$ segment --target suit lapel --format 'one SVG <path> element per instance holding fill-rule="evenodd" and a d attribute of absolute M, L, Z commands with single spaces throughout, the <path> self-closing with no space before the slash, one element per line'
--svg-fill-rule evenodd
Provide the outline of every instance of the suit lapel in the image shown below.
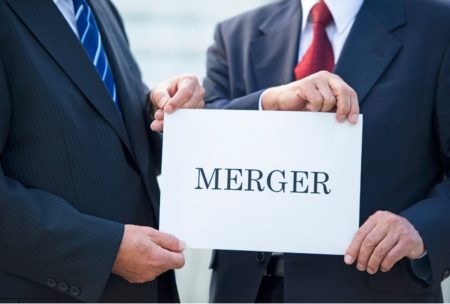
<path fill-rule="evenodd" d="M 87 56 L 81 44 L 70 28 L 62 15 L 52 1 L 46 0 L 7 0 L 10 6 L 42 45 L 79 89 L 97 111 L 115 131 L 129 150 L 131 152 L 130 142 L 121 118 L 95 68 Z"/>
<path fill-rule="evenodd" d="M 286 1 L 284 6 L 280 7 L 279 11 L 274 13 L 273 17 L 269 19 L 260 26 L 260 31 L 263 35 L 250 43 L 250 55 L 257 82 L 258 89 L 262 89 L 275 86 L 286 84 L 294 80 L 294 68 L 297 63 L 298 56 L 299 34 L 301 27 L 302 14 L 300 1 Z"/>
<path fill-rule="evenodd" d="M 391 32 L 405 23 L 405 20 L 401 0 L 366 0 L 356 18 L 354 24 L 335 69 L 335 73 L 341 76 L 350 86 L 354 88 L 358 95 L 361 104 L 364 100 L 369 92 L 400 50 L 402 46 L 400 42 L 393 36 Z"/>
<path fill-rule="evenodd" d="M 102 33 L 104 47 L 107 53 L 114 76 L 119 98 L 123 113 L 123 117 L 130 140 L 134 156 L 138 167 L 142 175 L 147 178 L 149 174 L 151 151 L 149 148 L 148 136 L 149 128 L 145 115 L 145 109 L 147 101 L 147 97 L 142 88 L 143 84 L 140 75 L 130 72 L 130 62 L 134 61 L 131 54 L 128 50 L 127 39 L 118 23 L 114 21 L 116 18 L 112 13 L 107 4 L 103 1 L 96 0 L 89 2 L 97 18 L 97 22 Z M 150 189 L 150 181 L 144 183 L 151 198 L 154 215 L 159 214 L 159 208 L 158 199 L 152 196 L 154 192 Z M 106 29 L 109 34 L 110 35 L 106 35 Z M 154 219 L 157 220 L 157 215 Z"/>

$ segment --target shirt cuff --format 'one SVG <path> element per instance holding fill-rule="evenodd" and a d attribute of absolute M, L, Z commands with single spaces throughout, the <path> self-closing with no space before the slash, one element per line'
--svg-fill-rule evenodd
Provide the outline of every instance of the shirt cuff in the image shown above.
<path fill-rule="evenodd" d="M 265 91 L 262 91 L 262 92 L 259 98 L 258 108 L 261 112 L 263 110 L 262 99 L 262 97 Z"/>

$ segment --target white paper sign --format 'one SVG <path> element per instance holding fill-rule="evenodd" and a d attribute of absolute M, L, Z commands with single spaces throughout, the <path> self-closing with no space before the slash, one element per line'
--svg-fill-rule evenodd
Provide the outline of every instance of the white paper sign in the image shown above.
<path fill-rule="evenodd" d="M 359 212 L 362 136 L 362 116 L 357 126 L 347 123 L 337 124 L 334 114 L 321 113 L 213 110 L 181 110 L 165 117 L 161 197 L 160 229 L 184 240 L 189 248 L 220 249 L 340 255 L 344 253 L 359 225 Z"/>

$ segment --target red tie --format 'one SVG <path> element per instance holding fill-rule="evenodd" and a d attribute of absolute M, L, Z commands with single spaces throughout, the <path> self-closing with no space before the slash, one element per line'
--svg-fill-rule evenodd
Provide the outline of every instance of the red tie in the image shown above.
<path fill-rule="evenodd" d="M 294 71 L 296 80 L 299 80 L 317 72 L 324 70 L 331 72 L 335 67 L 333 49 L 326 32 L 326 27 L 333 19 L 332 15 L 327 6 L 323 1 L 323 0 L 316 4 L 315 4 L 311 11 L 311 15 L 313 24 L 313 40 L 310 47 L 305 54 L 301 62 L 296 66 Z"/>

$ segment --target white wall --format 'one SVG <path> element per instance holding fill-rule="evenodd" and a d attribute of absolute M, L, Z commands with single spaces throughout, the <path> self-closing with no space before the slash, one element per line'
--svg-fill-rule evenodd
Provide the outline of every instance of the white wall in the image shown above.
<path fill-rule="evenodd" d="M 214 26 L 218 22 L 250 9 L 269 2 L 269 0 L 228 0 L 224 1 L 204 0 L 115 0 L 114 2 L 124 18 L 133 51 L 139 62 L 146 82 L 151 85 L 157 82 L 181 73 L 195 73 L 202 79 L 205 74 L 206 51 L 213 41 Z"/>
<path fill-rule="evenodd" d="M 224 1 L 202 0 L 113 0 L 124 18 L 132 49 L 142 69 L 145 82 L 150 86 L 160 81 L 181 73 L 189 72 L 198 75 L 201 80 L 205 74 L 206 50 L 213 40 L 214 27 L 217 22 L 260 5 L 270 2 L 270 0 L 228 0 Z M 206 302 L 208 298 L 208 287 L 210 276 L 208 268 L 210 251 L 194 250 L 188 250 L 186 254 L 187 263 L 184 269 L 176 273 L 181 297 L 183 302 Z M 450 280 L 443 285 L 448 301 L 450 301 Z"/>

